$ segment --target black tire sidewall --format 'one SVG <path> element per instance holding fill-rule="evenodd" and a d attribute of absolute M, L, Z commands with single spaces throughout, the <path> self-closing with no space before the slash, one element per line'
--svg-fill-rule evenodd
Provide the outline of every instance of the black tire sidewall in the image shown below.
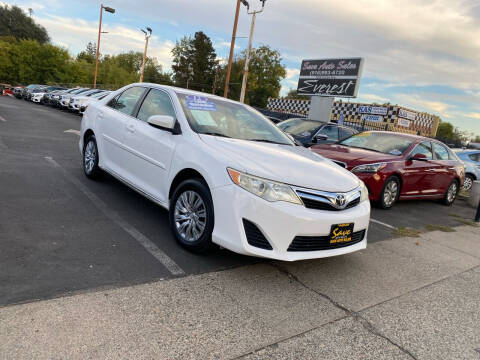
<path fill-rule="evenodd" d="M 180 183 L 175 190 L 171 199 L 169 209 L 169 220 L 172 233 L 179 244 L 188 250 L 199 253 L 203 253 L 209 251 L 213 246 L 211 238 L 214 226 L 214 210 L 212 197 L 208 187 L 205 182 L 198 179 L 189 179 Z M 202 235 L 196 242 L 188 242 L 183 239 L 176 228 L 174 217 L 175 205 L 178 198 L 182 193 L 189 190 L 195 191 L 202 199 L 206 207 L 207 219 L 206 226 Z"/>
<path fill-rule="evenodd" d="M 453 180 L 448 187 L 443 200 L 443 204 L 444 204 L 447 206 L 451 206 L 455 201 L 460 190 L 459 186 L 459 182 L 457 180 Z M 457 185 L 457 190 L 455 196 L 451 202 L 448 199 L 448 195 L 450 188 L 454 183 Z"/>
<path fill-rule="evenodd" d="M 94 179 L 98 178 L 100 170 L 98 165 L 99 163 L 99 154 L 95 136 L 91 134 L 87 139 L 84 144 L 83 148 L 82 161 L 82 165 L 84 172 L 86 176 L 92 179 Z M 96 152 L 95 163 L 93 168 L 91 172 L 89 174 L 87 171 L 85 163 L 85 151 L 87 146 L 89 142 L 93 142 L 95 147 Z"/>
<path fill-rule="evenodd" d="M 382 189 L 378 203 L 380 208 L 387 210 L 391 209 L 394 206 L 398 199 L 400 195 L 401 188 L 400 187 L 400 183 L 399 179 L 395 176 L 391 176 L 386 180 Z M 398 192 L 396 197 L 392 204 L 390 206 L 386 206 L 384 202 L 384 193 L 387 186 L 390 181 L 395 181 L 397 184 Z"/>

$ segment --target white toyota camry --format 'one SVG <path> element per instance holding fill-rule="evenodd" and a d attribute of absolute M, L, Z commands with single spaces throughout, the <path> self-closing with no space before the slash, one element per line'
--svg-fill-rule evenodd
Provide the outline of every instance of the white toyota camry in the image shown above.
<path fill-rule="evenodd" d="M 82 119 L 80 146 L 85 174 L 90 178 L 97 178 L 102 171 L 106 171 L 151 200 L 169 210 L 170 225 L 174 236 L 181 245 L 192 251 L 204 252 L 216 244 L 238 253 L 290 261 L 339 255 L 366 248 L 370 209 L 367 190 L 357 177 L 341 167 L 301 146 L 296 146 L 293 141 L 260 113 L 246 105 L 208 94 L 155 84 L 139 83 L 129 85 L 90 105 Z"/>

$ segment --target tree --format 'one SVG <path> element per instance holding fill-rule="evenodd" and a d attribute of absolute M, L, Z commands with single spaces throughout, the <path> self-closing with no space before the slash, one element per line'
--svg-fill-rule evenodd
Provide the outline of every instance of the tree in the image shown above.
<path fill-rule="evenodd" d="M 0 36 L 12 36 L 20 40 L 35 40 L 42 44 L 49 42 L 49 36 L 45 28 L 38 24 L 21 9 L 17 6 L 0 5 Z"/>
<path fill-rule="evenodd" d="M 96 48 L 97 46 L 95 42 L 89 42 L 86 47 L 86 49 L 80 52 L 77 56 L 77 60 L 84 60 L 88 63 L 92 64 L 95 63 L 96 57 Z"/>
<path fill-rule="evenodd" d="M 213 85 L 217 63 L 216 60 L 216 54 L 211 41 L 209 37 L 201 31 L 197 31 L 193 38 L 185 36 L 179 41 L 177 41 L 175 46 L 172 50 L 173 59 L 172 60 L 173 79 L 178 86 L 187 87 L 202 91 L 210 91 Z"/>
<path fill-rule="evenodd" d="M 474 141 L 476 143 L 480 143 L 480 135 L 477 135 Z"/>
<path fill-rule="evenodd" d="M 285 97 L 287 99 L 293 99 L 304 100 L 308 100 L 311 98 L 308 96 L 302 95 L 298 95 L 297 92 L 297 90 L 293 89 L 291 89 L 287 94 Z"/>
<path fill-rule="evenodd" d="M 269 97 L 278 97 L 281 87 L 281 81 L 286 75 L 286 69 L 281 63 L 281 57 L 278 51 L 264 45 L 258 48 L 252 48 L 250 55 L 249 71 L 246 91 L 245 102 L 253 106 L 265 107 Z M 246 54 L 246 50 L 241 53 L 236 55 L 232 64 L 229 93 L 229 98 L 238 100 L 240 96 L 241 86 Z M 226 66 L 224 64 L 221 75 L 220 84 L 225 82 Z M 216 92 L 220 95 L 221 88 Z"/>
<path fill-rule="evenodd" d="M 438 128 L 436 137 L 443 139 L 454 139 L 454 128 L 452 124 L 447 122 L 440 122 Z"/>

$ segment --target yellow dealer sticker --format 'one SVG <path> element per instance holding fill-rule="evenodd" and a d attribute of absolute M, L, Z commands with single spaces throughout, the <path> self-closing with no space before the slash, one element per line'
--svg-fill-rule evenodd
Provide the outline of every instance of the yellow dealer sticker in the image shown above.
<path fill-rule="evenodd" d="M 331 227 L 330 238 L 330 244 L 336 244 L 348 242 L 352 241 L 352 237 L 353 233 L 354 223 L 348 223 L 344 224 L 340 224 L 334 225 Z"/>

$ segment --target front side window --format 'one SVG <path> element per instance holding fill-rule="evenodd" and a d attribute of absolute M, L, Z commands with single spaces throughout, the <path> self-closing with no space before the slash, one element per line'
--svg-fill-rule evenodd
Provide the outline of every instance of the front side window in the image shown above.
<path fill-rule="evenodd" d="M 328 140 L 332 140 L 337 141 L 338 139 L 338 128 L 335 126 L 331 126 L 329 125 L 322 128 L 319 133 L 327 136 Z"/>
<path fill-rule="evenodd" d="M 370 132 L 363 132 L 352 136 L 340 142 L 341 145 L 384 153 L 399 156 L 401 155 L 412 145 L 412 139 L 401 135 Z"/>
<path fill-rule="evenodd" d="M 134 109 L 138 101 L 143 94 L 146 88 L 140 87 L 131 87 L 120 94 L 120 96 L 110 103 L 109 103 L 112 108 L 117 110 L 123 113 L 128 115 L 132 115 Z"/>
<path fill-rule="evenodd" d="M 147 96 L 145 98 L 142 104 L 138 113 L 137 118 L 143 121 L 147 121 L 150 116 L 157 115 L 167 115 L 176 118 L 175 112 L 169 97 L 168 94 L 163 91 L 156 89 L 151 89 Z"/>
<path fill-rule="evenodd" d="M 309 120 L 303 119 L 290 119 L 278 124 L 279 128 L 284 131 L 295 136 L 313 136 L 319 130 L 322 125 L 322 123 L 318 121 Z"/>
<path fill-rule="evenodd" d="M 439 144 L 435 143 L 433 143 L 433 151 L 437 160 L 449 160 L 448 150 L 443 146 Z"/>
<path fill-rule="evenodd" d="M 294 146 L 294 144 L 287 135 L 278 128 L 268 119 L 258 112 L 245 105 L 238 103 L 211 97 L 177 93 L 180 103 L 192 130 L 198 133 L 202 134 L 226 137 L 237 139 L 280 144 L 285 145 Z"/>
<path fill-rule="evenodd" d="M 410 155 L 412 157 L 417 154 L 423 154 L 427 157 L 425 158 L 429 160 L 433 159 L 433 155 L 431 146 L 430 142 L 423 142 L 419 144 L 415 147 L 415 148 Z"/>

